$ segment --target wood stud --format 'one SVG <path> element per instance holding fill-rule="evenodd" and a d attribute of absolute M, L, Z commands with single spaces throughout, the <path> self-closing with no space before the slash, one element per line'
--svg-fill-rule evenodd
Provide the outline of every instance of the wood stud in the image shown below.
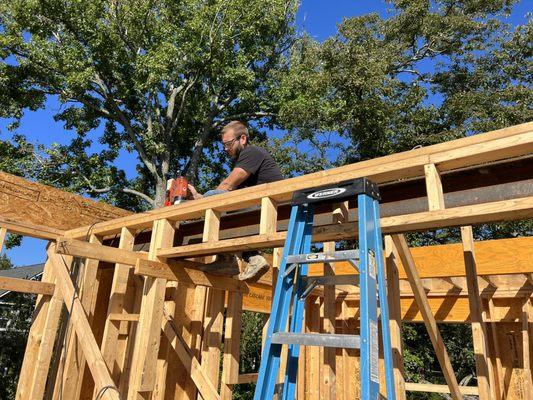
<path fill-rule="evenodd" d="M 454 400 L 461 400 L 462 396 L 459 390 L 459 386 L 456 378 L 447 352 L 441 336 L 434 316 L 429 305 L 427 297 L 421 284 L 419 276 L 407 243 L 403 235 L 392 235 L 393 242 L 408 276 L 409 282 L 412 288 L 418 305 L 423 316 L 424 321 L 441 367 L 446 381 L 449 387 Z"/>

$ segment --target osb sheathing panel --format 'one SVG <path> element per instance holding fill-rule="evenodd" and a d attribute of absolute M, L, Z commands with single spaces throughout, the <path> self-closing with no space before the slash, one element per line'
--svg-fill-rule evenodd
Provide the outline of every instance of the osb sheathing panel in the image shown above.
<path fill-rule="evenodd" d="M 96 202 L 46 185 L 28 181 L 22 178 L 2 172 L 0 172 L 0 216 L 8 220 L 59 229 L 66 230 L 124 216 L 131 214 L 131 212 L 100 202 Z"/>

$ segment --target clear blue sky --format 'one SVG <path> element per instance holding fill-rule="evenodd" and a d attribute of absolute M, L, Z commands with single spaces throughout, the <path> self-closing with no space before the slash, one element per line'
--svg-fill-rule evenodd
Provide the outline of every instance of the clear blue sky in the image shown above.
<path fill-rule="evenodd" d="M 382 1 L 357 0 L 336 0 L 331 2 L 322 0 L 302 0 L 297 17 L 297 23 L 299 31 L 306 31 L 314 38 L 321 41 L 337 32 L 337 24 L 341 22 L 343 18 L 355 16 L 372 12 L 376 12 L 383 16 L 387 15 L 388 4 Z M 59 111 L 60 104 L 54 99 L 50 99 L 47 103 L 45 109 L 27 113 L 23 119 L 19 132 L 27 136 L 28 140 L 48 146 L 54 142 L 63 143 L 68 143 L 73 136 L 74 132 L 66 132 L 59 123 L 54 122 L 52 116 Z M 28 265 L 42 262 L 45 257 L 45 242 L 37 239 L 25 238 L 21 247 L 9 250 L 7 254 L 15 265 Z M 533 11 L 531 4 L 524 0 L 515 6 L 509 21 L 513 24 L 522 24 L 526 22 L 526 13 Z M 118 164 L 124 167 L 129 176 L 135 173 L 135 159 L 129 154 L 123 153 L 118 160 Z M 11 135 L 6 129 L 6 121 L 0 118 L 0 140 L 8 140 Z M 99 135 L 98 131 L 93 133 L 94 139 Z"/>

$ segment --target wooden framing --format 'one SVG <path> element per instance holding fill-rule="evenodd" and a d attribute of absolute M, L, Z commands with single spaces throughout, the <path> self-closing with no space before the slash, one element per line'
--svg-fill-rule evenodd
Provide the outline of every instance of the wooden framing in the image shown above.
<path fill-rule="evenodd" d="M 20 377 L 16 399 L 42 399 L 48 384 L 50 391 L 48 398 L 91 399 L 146 398 L 166 400 L 231 399 L 234 385 L 256 380 L 255 374 L 239 375 L 240 331 L 242 310 L 269 311 L 274 273 L 266 275 L 255 282 L 243 282 L 206 271 L 202 263 L 211 261 L 214 255 L 283 246 L 286 233 L 286 204 L 296 190 L 365 176 L 381 185 L 408 188 L 411 183 L 423 180 L 424 193 L 388 199 L 380 222 L 384 233 L 397 397 L 404 400 L 406 391 L 450 392 L 456 400 L 464 394 L 477 394 L 482 399 L 526 399 L 531 382 L 531 341 L 533 252 L 532 237 L 474 242 L 470 224 L 533 218 L 533 192 L 527 188 L 531 173 L 507 177 L 503 184 L 497 179 L 464 183 L 451 190 L 446 176 L 489 168 L 491 173 L 514 163 L 533 165 L 533 122 L 480 135 L 212 197 L 131 216 L 104 206 L 92 220 L 74 224 L 68 213 L 86 213 L 96 205 L 61 211 L 36 201 L 27 206 L 61 214 L 57 224 L 48 218 L 38 219 L 14 206 L 13 179 L 0 174 L 0 197 L 7 199 L 0 209 L 0 244 L 8 232 L 51 240 L 43 283 L 0 278 L 0 289 L 39 293 L 35 316 Z M 353 377 L 359 366 L 354 351 L 332 351 L 309 348 L 301 352 L 298 394 L 300 399 L 355 399 L 359 395 Z M 404 382 L 400 324 L 407 321 L 425 322 L 448 385 L 444 386 Z M 358 291 L 344 287 L 313 291 L 305 315 L 305 326 L 308 331 L 352 332 L 358 324 Z M 472 323 L 478 387 L 460 388 L 438 331 L 437 322 Z M 355 204 L 349 201 L 333 210 L 320 209 L 312 239 L 333 250 L 336 241 L 356 238 Z M 461 225 L 463 243 L 410 249 L 401 233 Z M 310 274 L 353 274 L 353 268 L 345 264 L 311 266 Z M 64 344 L 56 343 L 61 307 L 67 308 L 69 317 Z M 48 372 L 54 345 L 64 352 L 58 376 Z M 71 198 L 45 188 L 48 201 L 57 195 L 60 202 Z M 71 265 L 73 260 L 85 260 L 77 277 Z M 150 243 L 149 252 L 136 251 L 136 243 Z M 259 213 L 233 211 L 259 205 Z M 473 193 L 485 193 L 473 199 L 465 195 L 470 187 Z M 195 234 L 193 224 L 203 227 Z M 509 185 L 519 189 L 509 192 Z"/>

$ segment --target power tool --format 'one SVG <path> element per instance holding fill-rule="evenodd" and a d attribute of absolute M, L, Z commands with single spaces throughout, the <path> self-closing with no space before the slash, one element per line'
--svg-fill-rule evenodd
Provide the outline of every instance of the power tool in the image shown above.
<path fill-rule="evenodd" d="M 186 199 L 188 190 L 188 182 L 187 178 L 183 176 L 180 176 L 174 179 L 168 179 L 167 182 L 166 195 L 165 202 L 165 206 L 168 206 L 182 203 Z"/>

